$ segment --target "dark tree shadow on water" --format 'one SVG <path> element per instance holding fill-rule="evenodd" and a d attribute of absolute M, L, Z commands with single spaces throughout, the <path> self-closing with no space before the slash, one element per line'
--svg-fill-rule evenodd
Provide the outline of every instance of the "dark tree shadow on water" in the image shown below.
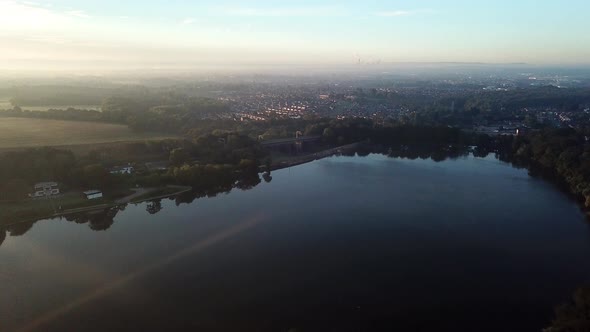
<path fill-rule="evenodd" d="M 238 188 L 242 190 L 248 190 L 252 189 L 262 182 L 261 181 L 261 180 L 257 173 L 255 175 L 242 178 L 236 183 L 236 188 Z"/>
<path fill-rule="evenodd" d="M 2 229 L 0 229 L 0 247 L 6 238 L 6 230 Z"/>
<path fill-rule="evenodd" d="M 88 223 L 89 220 L 86 214 L 82 213 L 78 213 L 80 214 L 73 214 L 67 215 L 63 218 L 68 221 L 73 222 L 77 224 L 83 224 Z"/>
<path fill-rule="evenodd" d="M 96 231 L 103 231 L 109 229 L 114 223 L 114 218 L 120 210 L 117 208 L 105 209 L 107 210 L 89 212 L 85 213 L 80 213 L 68 215 L 64 217 L 67 221 L 73 222 L 77 224 L 88 224 L 89 228 Z"/>
<path fill-rule="evenodd" d="M 170 198 L 171 200 L 175 200 L 177 206 L 184 203 L 191 204 L 198 198 L 209 197 L 214 197 L 221 193 L 229 193 L 235 188 L 243 190 L 249 190 L 261 183 L 261 177 L 256 173 L 240 177 L 227 179 L 225 178 L 218 181 L 212 180 L 198 188 L 193 188 L 193 190 Z M 59 219 L 79 224 L 88 224 L 89 228 L 95 231 L 107 231 L 115 222 L 114 218 L 119 212 L 125 210 L 126 205 L 119 206 L 99 211 L 84 212 L 66 215 Z M 19 236 L 23 235 L 30 230 L 37 221 L 18 223 L 8 226 L 4 229 L 0 229 L 0 244 L 4 241 L 8 231 L 11 236 Z M 153 215 L 159 213 L 163 208 L 161 199 L 147 202 L 146 209 L 148 213 Z M 271 178 L 269 174 L 265 181 L 270 182 Z"/>
<path fill-rule="evenodd" d="M 30 222 L 23 222 L 14 224 L 7 227 L 7 229 L 10 234 L 10 236 L 21 236 L 28 232 L 33 226 L 36 222 L 37 221 L 34 221 Z"/>
<path fill-rule="evenodd" d="M 105 231 L 109 229 L 114 223 L 114 218 L 119 210 L 116 209 L 109 209 L 99 213 L 91 215 L 89 219 L 89 226 L 91 230 L 98 231 Z"/>
<path fill-rule="evenodd" d="M 160 199 L 158 200 L 156 200 L 148 202 L 146 206 L 146 210 L 149 214 L 153 215 L 158 213 L 159 212 L 163 209 L 161 202 L 162 200 Z"/>

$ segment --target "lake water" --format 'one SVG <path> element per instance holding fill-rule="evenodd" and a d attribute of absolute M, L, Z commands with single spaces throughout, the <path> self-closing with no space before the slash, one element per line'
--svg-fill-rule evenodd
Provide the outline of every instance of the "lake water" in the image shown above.
<path fill-rule="evenodd" d="M 81 224 L 61 219 L 38 221 L 31 229 L 15 231 L 0 245 L 0 331 L 172 331 L 538 331 L 550 322 L 554 305 L 568 299 L 575 288 L 590 281 L 590 231 L 577 204 L 547 183 L 492 158 L 467 157 L 445 161 L 393 159 L 378 154 L 365 157 L 333 157 L 273 173 L 271 183 L 263 182 L 249 191 L 235 189 L 230 193 L 177 205 L 174 200 L 164 200 L 158 213 L 145 204 L 131 205 L 114 217 L 114 222 Z"/>

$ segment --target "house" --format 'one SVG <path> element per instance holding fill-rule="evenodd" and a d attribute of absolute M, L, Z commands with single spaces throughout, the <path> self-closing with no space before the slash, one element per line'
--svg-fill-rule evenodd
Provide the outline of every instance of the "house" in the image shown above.
<path fill-rule="evenodd" d="M 154 162 L 147 162 L 145 163 L 145 167 L 150 171 L 160 171 L 167 170 L 169 167 L 169 162 L 167 161 L 159 161 Z"/>
<path fill-rule="evenodd" d="M 34 198 L 42 197 L 46 197 L 58 195 L 60 194 L 60 189 L 59 191 L 58 183 L 54 182 L 42 182 L 35 184 L 33 194 L 29 194 L 29 197 Z"/>
<path fill-rule="evenodd" d="M 135 169 L 131 166 L 129 165 L 127 166 L 118 166 L 111 169 L 110 172 L 112 174 L 132 174 L 134 170 Z"/>
<path fill-rule="evenodd" d="M 83 193 L 88 200 L 99 199 L 97 198 L 102 198 L 103 196 L 102 192 L 99 190 L 87 190 L 89 191 L 84 191 Z"/>

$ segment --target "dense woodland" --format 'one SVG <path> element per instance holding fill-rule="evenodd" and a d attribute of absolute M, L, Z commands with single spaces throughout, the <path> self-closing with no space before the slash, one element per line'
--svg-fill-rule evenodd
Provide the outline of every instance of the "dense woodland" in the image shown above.
<path fill-rule="evenodd" d="M 203 121 L 203 126 L 187 131 L 185 139 L 135 143 L 112 149 L 106 148 L 89 151 L 86 155 L 79 156 L 67 151 L 45 148 L 8 152 L 0 156 L 0 180 L 3 187 L 0 192 L 4 200 L 21 198 L 26 194 L 33 183 L 52 179 L 73 188 L 98 188 L 107 190 L 121 182 L 108 172 L 109 168 L 135 155 L 147 155 L 169 160 L 171 167 L 167 173 L 142 172 L 141 168 L 133 182 L 144 185 L 156 185 L 169 183 L 188 184 L 203 188 L 216 186 L 213 179 L 235 180 L 234 172 L 257 173 L 259 166 L 268 163 L 269 153 L 259 144 L 258 137 L 277 137 L 292 136 L 297 131 L 303 130 L 304 134 L 321 136 L 324 143 L 335 146 L 364 141 L 398 150 L 400 146 L 425 147 L 435 150 L 441 147 L 448 149 L 476 145 L 476 153 L 483 154 L 494 152 L 502 159 L 527 168 L 534 174 L 541 175 L 561 184 L 573 195 L 590 207 L 590 146 L 585 135 L 573 129 L 549 129 L 537 130 L 518 137 L 506 136 L 495 138 L 471 133 L 447 126 L 419 126 L 390 123 L 378 123 L 364 119 L 310 119 L 269 122 L 243 123 L 232 121 Z"/>
<path fill-rule="evenodd" d="M 504 138 L 500 143 L 501 158 L 514 163 L 528 168 L 532 174 L 537 174 L 553 180 L 559 184 L 590 208 L 590 146 L 586 136 L 572 129 L 546 129 L 532 132 L 524 136 Z"/>
<path fill-rule="evenodd" d="M 259 163 L 267 154 L 258 143 L 246 136 L 219 131 L 214 134 L 205 135 L 192 140 L 171 140 L 130 144 L 126 148 L 113 152 L 121 154 L 140 155 L 148 152 L 150 156 L 159 156 L 170 161 L 171 166 L 167 172 L 149 171 L 141 164 L 136 164 L 137 172 L 132 176 L 116 175 L 109 172 L 110 168 L 118 165 L 112 160 L 113 155 L 99 150 L 93 150 L 82 156 L 76 155 L 70 151 L 57 149 L 49 147 L 8 152 L 0 155 L 0 200 L 7 201 L 25 199 L 35 183 L 46 181 L 57 181 L 65 186 L 64 190 L 71 189 L 100 189 L 106 192 L 115 194 L 120 191 L 135 185 L 157 186 L 168 184 L 176 184 L 191 185 L 197 188 L 214 187 L 220 182 L 233 183 L 245 175 L 258 174 Z"/>

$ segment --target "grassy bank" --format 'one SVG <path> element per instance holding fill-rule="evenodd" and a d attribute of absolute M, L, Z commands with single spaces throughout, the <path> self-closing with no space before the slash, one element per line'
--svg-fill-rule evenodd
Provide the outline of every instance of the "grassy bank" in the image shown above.
<path fill-rule="evenodd" d="M 16 202 L 0 202 L 0 224 L 9 224 L 18 221 L 49 217 L 67 210 L 73 209 L 84 208 L 99 205 L 108 204 L 112 204 L 112 201 L 104 198 L 92 200 L 88 200 L 78 193 L 67 193 L 60 196 L 53 198 L 30 199 Z"/>
<path fill-rule="evenodd" d="M 132 203 L 139 203 L 145 201 L 159 199 L 177 195 L 192 189 L 191 187 L 173 186 L 166 186 L 168 187 L 158 188 L 153 190 L 143 195 L 137 197 L 132 200 Z"/>
<path fill-rule="evenodd" d="M 104 197 L 99 199 L 89 200 L 84 197 L 81 193 L 72 192 L 57 197 L 46 199 L 30 199 L 22 201 L 8 202 L 0 202 L 0 226 L 19 222 L 46 218 L 78 212 L 83 212 L 94 209 L 104 209 L 117 204 L 113 197 Z M 191 190 L 191 187 L 175 186 L 169 186 L 160 188 L 154 188 L 142 195 L 133 198 L 132 203 L 137 203 L 149 200 L 163 198 L 173 196 Z M 128 191 L 127 195 L 134 192 Z"/>

